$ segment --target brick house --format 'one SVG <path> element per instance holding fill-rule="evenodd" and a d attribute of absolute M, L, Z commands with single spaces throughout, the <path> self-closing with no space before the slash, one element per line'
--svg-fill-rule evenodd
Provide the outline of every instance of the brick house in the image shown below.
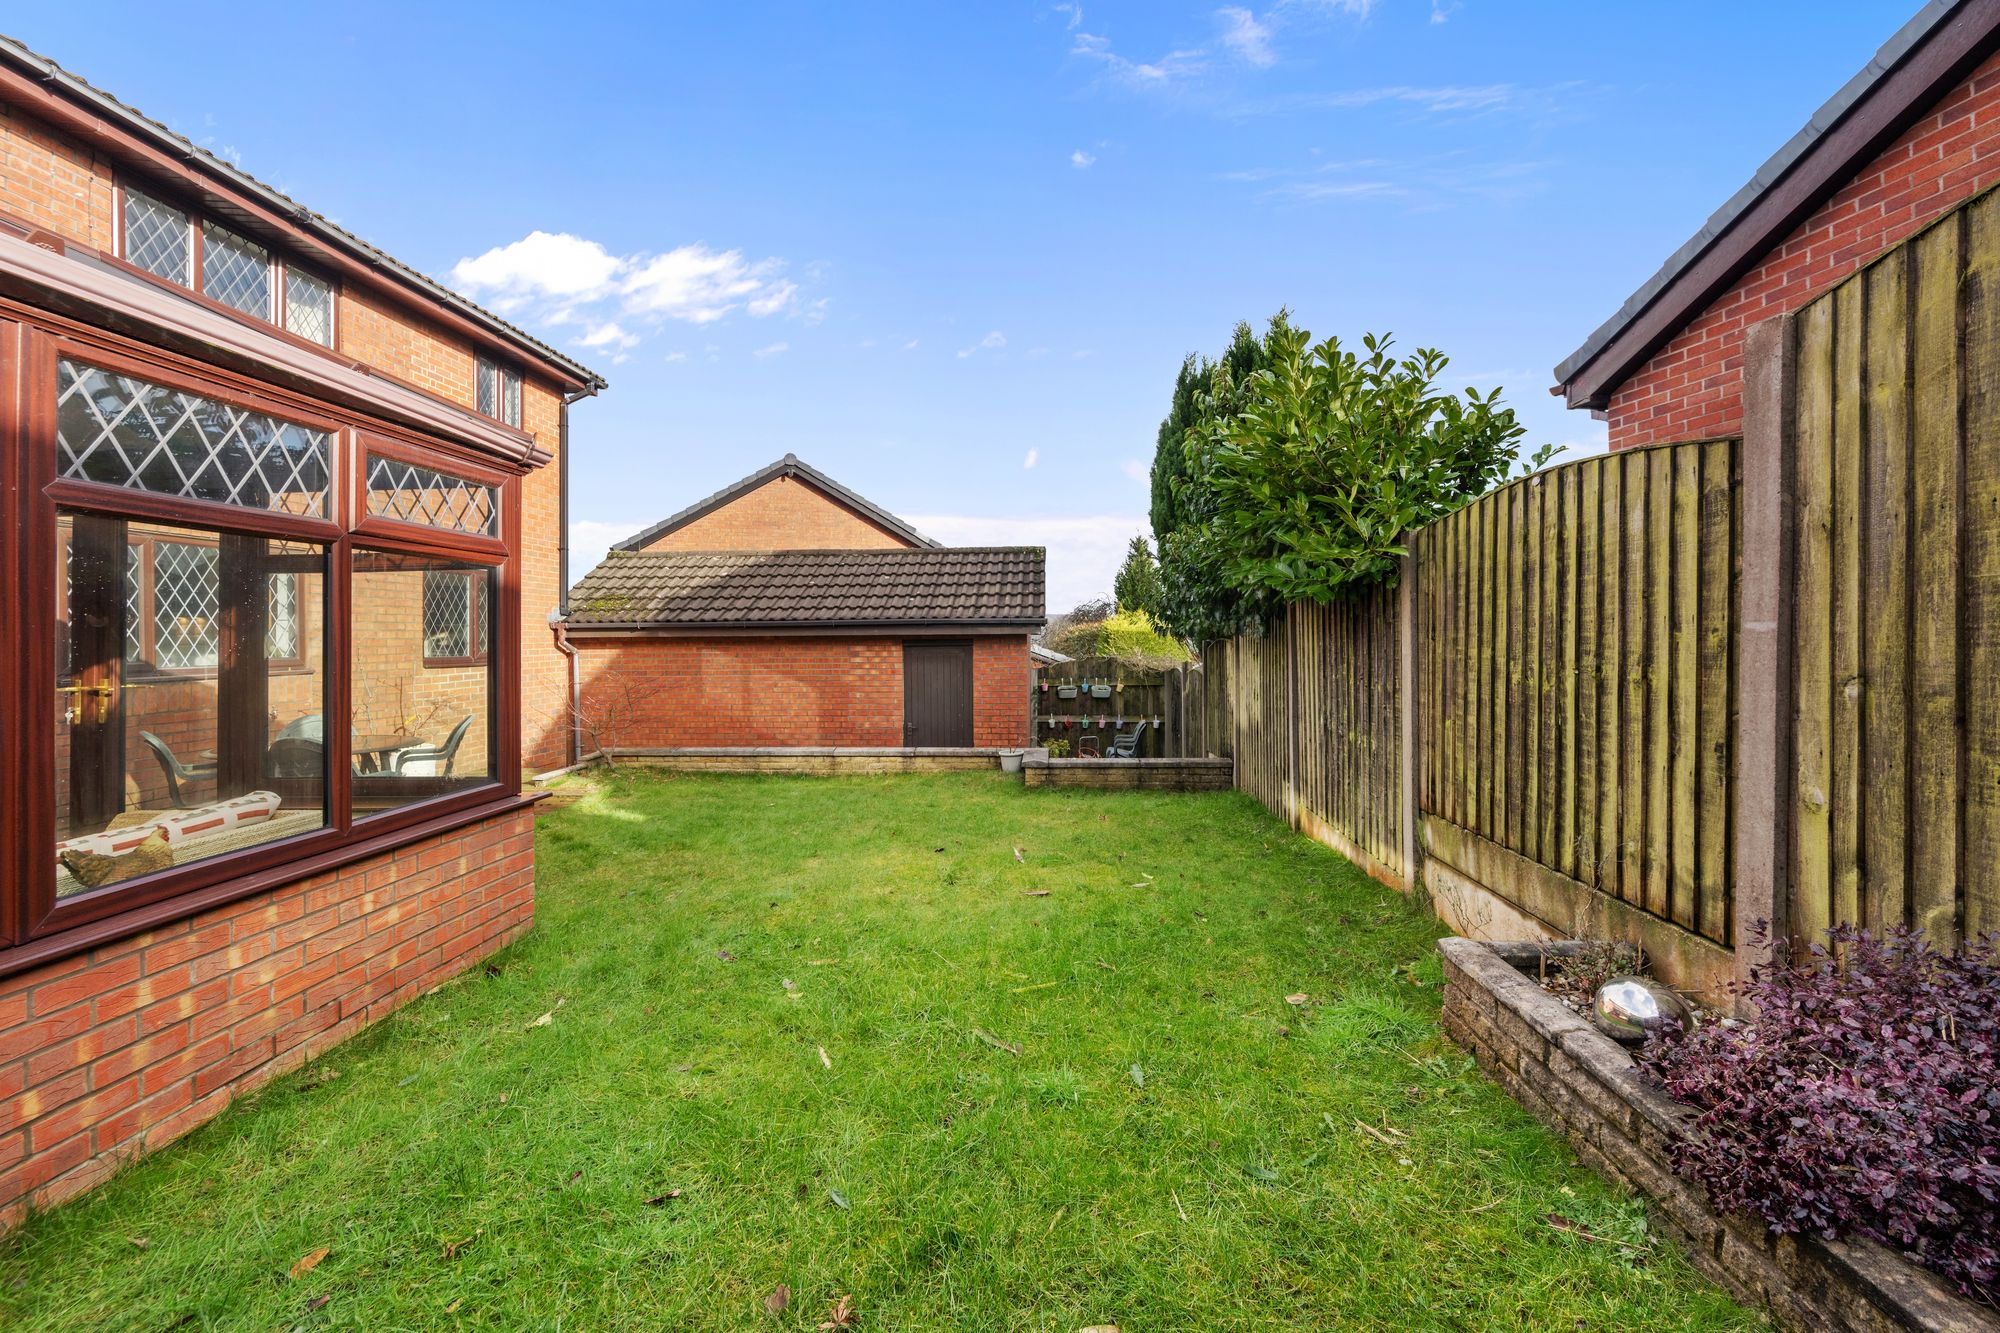
<path fill-rule="evenodd" d="M 1555 393 L 1606 421 L 1613 450 L 1666 442 L 1741 436 L 1743 425 L 1743 342 L 1749 326 L 1796 309 L 2000 180 L 2000 4 L 1990 0 L 1932 0 L 1855 75 L 1600 328 L 1557 368 Z"/>
<path fill-rule="evenodd" d="M 562 526 L 568 404 L 605 386 L 596 375 L 16 43 L 0 39 L 0 445 L 6 653 L 0 660 L 0 864 L 0 1222 L 76 1192 L 218 1112 L 233 1095 L 311 1057 L 524 931 L 533 917 L 532 815 L 520 774 L 568 760 L 568 667 L 547 625 L 565 586 Z"/>
<path fill-rule="evenodd" d="M 947 548 L 793 456 L 789 455 L 621 543 L 572 590 L 565 630 L 579 657 L 582 718 L 601 744 L 630 749 L 679 750 L 746 747 L 943 749 L 1024 747 L 1029 744 L 1030 637 L 1044 622 L 1044 556 L 1041 548 Z"/>

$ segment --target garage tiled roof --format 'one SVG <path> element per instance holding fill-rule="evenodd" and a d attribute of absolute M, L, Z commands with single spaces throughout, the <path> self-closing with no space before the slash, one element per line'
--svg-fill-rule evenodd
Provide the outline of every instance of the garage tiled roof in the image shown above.
<path fill-rule="evenodd" d="M 1038 626 L 1045 620 L 1043 547 L 748 552 L 612 551 L 571 592 L 569 623 L 576 628 L 804 628 L 912 625 Z"/>

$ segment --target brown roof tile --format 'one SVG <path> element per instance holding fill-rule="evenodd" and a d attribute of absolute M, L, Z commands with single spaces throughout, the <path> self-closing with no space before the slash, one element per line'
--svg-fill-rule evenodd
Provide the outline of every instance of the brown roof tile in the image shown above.
<path fill-rule="evenodd" d="M 1044 551 L 1040 547 L 750 552 L 611 551 L 571 592 L 569 623 L 576 627 L 779 628 L 936 624 L 1037 626 L 1044 621 Z"/>

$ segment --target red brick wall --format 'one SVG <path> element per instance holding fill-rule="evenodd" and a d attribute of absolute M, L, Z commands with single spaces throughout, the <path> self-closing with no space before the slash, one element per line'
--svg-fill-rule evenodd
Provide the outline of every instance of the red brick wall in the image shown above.
<path fill-rule="evenodd" d="M 10 105 L 0 105 L 0 209 L 24 221 L 97 249 L 109 249 L 112 243 L 112 176 L 110 166 L 92 150 L 55 133 Z"/>
<path fill-rule="evenodd" d="M 779 476 L 733 501 L 646 545 L 646 550 L 733 550 L 908 549 L 914 544 L 883 529 L 807 483 L 789 476 Z"/>
<path fill-rule="evenodd" d="M 1742 338 L 1748 324 L 1794 310 L 1963 201 L 2000 181 L 2000 54 L 1989 59 L 1873 161 L 1614 392 L 1607 411 L 1611 447 L 1624 448 L 1667 441 L 1741 434 Z"/>
<path fill-rule="evenodd" d="M 903 744 L 902 642 L 894 637 L 850 638 L 608 639 L 580 641 L 585 716 L 602 729 L 601 743 L 627 747 L 787 746 L 899 746 Z M 1026 636 L 974 640 L 974 745 L 1018 746 L 1027 745 L 1029 661 Z"/>
<path fill-rule="evenodd" d="M 1031 744 L 1030 701 L 1032 669 L 1027 636 L 974 639 L 974 745 L 985 747 L 1023 747 Z"/>
<path fill-rule="evenodd" d="M 0 982 L 0 1224 L 12 1224 L 30 1202 L 42 1207 L 93 1187 L 124 1160 L 154 1150 L 223 1110 L 232 1097 L 312 1058 L 521 934 L 533 923 L 533 814 L 517 810 L 312 879 L 306 879 Z"/>

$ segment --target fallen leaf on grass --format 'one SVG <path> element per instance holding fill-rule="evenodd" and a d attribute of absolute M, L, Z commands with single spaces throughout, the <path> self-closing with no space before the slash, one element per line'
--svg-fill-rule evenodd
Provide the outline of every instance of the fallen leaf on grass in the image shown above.
<path fill-rule="evenodd" d="M 1060 984 L 1060 982 L 1052 980 L 1009 989 L 1011 994 L 1022 994 L 1049 988 Z"/>
<path fill-rule="evenodd" d="M 718 950 L 716 956 L 720 961 L 727 962 L 731 962 L 735 961 L 735 956 L 725 949 L 723 950 Z"/>
<path fill-rule="evenodd" d="M 1409 1136 L 1404 1132 L 1391 1126 L 1384 1129 L 1379 1129 L 1357 1118 L 1354 1122 L 1357 1129 L 1366 1133 L 1386 1146 L 1393 1148 L 1401 1148 L 1407 1145 Z"/>
<path fill-rule="evenodd" d="M 1648 1248 L 1642 1245 L 1635 1245 L 1596 1233 L 1582 1223 L 1568 1218 L 1558 1213 L 1551 1212 L 1544 1215 L 1544 1221 L 1554 1229 L 1572 1234 L 1589 1241 L 1614 1245 L 1629 1250 L 1643 1252 Z"/>
<path fill-rule="evenodd" d="M 829 1054 L 823 1045 L 817 1048 L 820 1060 L 825 1068 L 829 1070 L 833 1067 Z"/>
<path fill-rule="evenodd" d="M 462 1296 L 455 1299 L 443 1309 L 443 1313 L 450 1314 L 455 1313 L 463 1304 L 464 1299 Z"/>
<path fill-rule="evenodd" d="M 1142 1088 L 1145 1086 L 1145 1076 L 1142 1067 L 1135 1063 L 1130 1067 L 1130 1077 L 1135 1086 Z"/>
<path fill-rule="evenodd" d="M 468 1236 L 455 1240 L 448 1240 L 442 1244 L 442 1257 L 448 1260 L 454 1260 L 467 1248 L 474 1243 L 483 1232 L 483 1228 L 478 1228 Z"/>
<path fill-rule="evenodd" d="M 1309 1002 L 1309 996 L 1305 993 L 1296 993 L 1288 994 L 1285 998 L 1286 1003 L 1295 1006 L 1302 1006 Z"/>
<path fill-rule="evenodd" d="M 1096 960 L 1095 965 L 1102 970 L 1115 972 L 1117 969 L 1112 965 L 1101 960 Z"/>
<path fill-rule="evenodd" d="M 553 1018 L 553 1010 L 543 1014 L 526 1026 L 530 1030 L 551 1025 Z"/>
<path fill-rule="evenodd" d="M 1014 858 L 1020 863 L 1025 863 L 1025 856 L 1022 848 L 1016 845 L 1013 849 Z"/>
<path fill-rule="evenodd" d="M 1277 1173 L 1269 1168 L 1255 1163 L 1246 1163 L 1243 1169 L 1249 1174 L 1258 1180 L 1270 1182 L 1276 1181 L 1280 1178 Z"/>
<path fill-rule="evenodd" d="M 839 1190 L 828 1189 L 828 1200 L 837 1207 L 844 1211 L 851 1209 L 851 1204 L 847 1197 Z"/>
<path fill-rule="evenodd" d="M 581 1178 L 584 1173 L 580 1168 L 572 1171 L 567 1179 L 567 1183 L 572 1183 Z"/>
<path fill-rule="evenodd" d="M 1023 896 L 1036 897 L 1046 897 L 1051 896 L 1051 891 L 1045 889 L 1041 890 L 1035 890 L 1023 891 Z"/>
<path fill-rule="evenodd" d="M 797 990 L 795 983 L 790 978 L 785 978 L 781 980 L 781 985 L 784 990 L 788 992 L 793 992 Z"/>
<path fill-rule="evenodd" d="M 150 1244 L 149 1237 L 141 1236 L 135 1237 L 128 1237 L 128 1242 L 137 1249 L 144 1250 L 148 1248 Z"/>
<path fill-rule="evenodd" d="M 672 1188 L 663 1193 L 644 1199 L 644 1205 L 651 1207 L 660 1207 L 681 1197 L 683 1192 L 680 1188 Z"/>
<path fill-rule="evenodd" d="M 307 1304 L 306 1308 L 307 1312 L 315 1312 L 325 1307 L 332 1299 L 330 1294 L 322 1294 L 311 1299 Z"/>
<path fill-rule="evenodd" d="M 1017 1044 L 1009 1043 L 994 1035 L 982 1029 L 975 1027 L 969 1030 L 975 1038 L 988 1045 L 1017 1057 L 1022 1054 L 1022 1047 Z"/>
<path fill-rule="evenodd" d="M 328 1247 L 321 1247 L 301 1257 L 291 1266 L 290 1276 L 296 1279 L 313 1270 L 331 1253 Z"/>
<path fill-rule="evenodd" d="M 1083 1328 L 1078 1333 L 1119 1333 L 1118 1325 L 1113 1324 L 1088 1326 Z"/>
<path fill-rule="evenodd" d="M 788 1308 L 790 1301 L 790 1292 L 787 1285 L 780 1283 L 764 1299 L 764 1308 L 768 1314 L 774 1317 L 780 1315 Z"/>
<path fill-rule="evenodd" d="M 854 1327 L 857 1317 L 851 1295 L 842 1295 L 830 1308 L 828 1318 L 817 1326 L 820 1331 L 848 1329 Z"/>

